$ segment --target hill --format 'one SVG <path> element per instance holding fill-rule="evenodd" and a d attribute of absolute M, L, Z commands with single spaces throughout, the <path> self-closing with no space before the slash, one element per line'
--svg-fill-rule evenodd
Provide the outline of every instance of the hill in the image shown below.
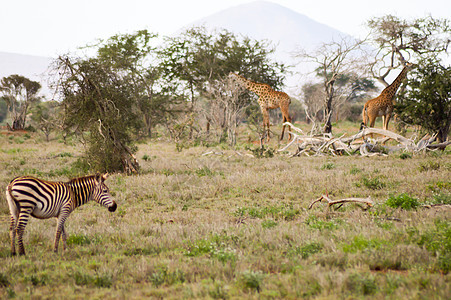
<path fill-rule="evenodd" d="M 289 65 L 295 65 L 295 60 L 292 55 L 297 49 L 302 48 L 309 50 L 315 49 L 319 44 L 349 36 L 346 34 L 283 6 L 266 1 L 256 1 L 250 3 L 241 5 L 227 9 L 201 19 L 183 28 L 189 28 L 193 26 L 204 26 L 210 29 L 226 29 L 236 34 L 241 34 L 254 39 L 271 41 L 276 47 L 275 59 Z M 288 86 L 293 86 L 296 82 L 296 77 L 291 76 L 288 80 Z M 299 66 L 293 71 L 300 71 Z"/>

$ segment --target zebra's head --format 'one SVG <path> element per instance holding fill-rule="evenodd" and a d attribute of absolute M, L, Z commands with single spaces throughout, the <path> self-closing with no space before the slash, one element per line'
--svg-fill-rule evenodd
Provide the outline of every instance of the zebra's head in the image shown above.
<path fill-rule="evenodd" d="M 102 175 L 100 174 L 96 175 L 96 179 L 97 183 L 92 194 L 92 200 L 93 200 L 106 207 L 107 207 L 110 212 L 114 212 L 116 210 L 117 206 L 116 202 L 113 200 L 108 188 L 104 183 L 108 176 L 108 173 Z"/>

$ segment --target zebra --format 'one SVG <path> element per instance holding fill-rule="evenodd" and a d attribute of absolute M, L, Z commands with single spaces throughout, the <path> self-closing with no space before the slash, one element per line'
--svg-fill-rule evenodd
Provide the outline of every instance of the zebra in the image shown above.
<path fill-rule="evenodd" d="M 47 219 L 53 217 L 57 218 L 56 234 L 54 244 L 54 252 L 58 252 L 58 243 L 62 234 L 63 248 L 65 250 L 67 246 L 64 224 L 70 213 L 79 206 L 93 200 L 106 207 L 110 212 L 114 212 L 117 208 L 117 204 L 112 198 L 107 187 L 104 182 L 107 178 L 109 174 L 98 174 L 94 175 L 76 178 L 66 182 L 56 182 L 48 181 L 29 176 L 18 177 L 12 180 L 7 187 L 6 195 L 11 217 L 10 229 L 11 249 L 12 256 L 16 254 L 15 245 L 15 236 L 18 235 L 18 241 L 19 255 L 25 255 L 25 251 L 23 241 L 23 235 L 30 216 L 40 219 Z"/>

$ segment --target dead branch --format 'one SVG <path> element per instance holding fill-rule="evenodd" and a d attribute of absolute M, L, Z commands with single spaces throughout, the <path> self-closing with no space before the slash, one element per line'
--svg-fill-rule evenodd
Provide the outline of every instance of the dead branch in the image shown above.
<path fill-rule="evenodd" d="M 422 205 L 421 207 L 429 209 L 435 208 L 436 209 L 451 209 L 451 205 L 447 204 L 433 204 L 431 205 Z"/>
<path fill-rule="evenodd" d="M 344 153 L 353 154 L 359 151 L 360 155 L 369 157 L 378 155 L 387 156 L 386 152 L 390 150 L 390 148 L 383 146 L 388 140 L 393 140 L 399 143 L 397 148 L 393 149 L 402 149 L 413 152 L 417 152 L 429 150 L 444 149 L 451 144 L 451 141 L 438 144 L 432 144 L 435 140 L 436 134 L 432 137 L 423 137 L 417 144 L 413 139 L 409 139 L 398 134 L 390 131 L 377 128 L 365 128 L 356 134 L 349 137 L 344 137 L 344 133 L 341 137 L 333 137 L 332 134 L 312 135 L 314 134 L 307 135 L 300 129 L 288 122 L 285 122 L 284 125 L 288 125 L 293 129 L 289 133 L 293 136 L 292 140 L 285 146 L 277 151 L 282 152 L 294 145 L 297 148 L 294 154 L 289 154 L 290 157 L 299 156 L 302 154 L 309 154 L 318 156 L 327 154 L 334 155 L 339 155 Z M 366 136 L 375 134 L 383 137 L 375 140 L 371 139 L 365 139 Z"/>
<path fill-rule="evenodd" d="M 309 205 L 308 209 L 311 209 L 314 204 L 323 200 L 326 200 L 329 208 L 334 205 L 337 204 L 341 204 L 337 209 L 341 207 L 344 203 L 350 203 L 348 202 L 355 203 L 360 203 L 365 204 L 368 206 L 364 209 L 368 209 L 368 208 L 373 206 L 373 202 L 369 197 L 367 198 L 347 198 L 343 199 L 335 200 L 330 199 L 327 195 L 322 195 L 321 197 L 315 200 Z"/>

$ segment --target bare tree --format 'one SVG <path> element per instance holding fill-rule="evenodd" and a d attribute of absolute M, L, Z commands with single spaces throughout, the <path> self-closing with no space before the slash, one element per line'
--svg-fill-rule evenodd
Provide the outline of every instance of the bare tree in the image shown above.
<path fill-rule="evenodd" d="M 370 71 L 373 77 L 386 87 L 390 84 L 385 80 L 392 71 L 397 69 L 401 66 L 405 66 L 407 62 L 415 62 L 430 55 L 435 56 L 446 53 L 451 40 L 451 25 L 449 19 L 436 19 L 430 16 L 407 21 L 391 15 L 387 15 L 382 17 L 374 18 L 368 21 L 367 25 L 371 31 L 368 39 L 375 44 L 377 50 L 373 56 L 375 60 L 370 63 Z"/>
<path fill-rule="evenodd" d="M 339 99 L 342 99 L 342 94 L 349 94 L 353 92 L 349 87 L 341 86 L 337 89 L 336 81 L 343 79 L 343 76 L 349 76 L 351 73 L 353 77 L 358 78 L 363 77 L 365 71 L 363 67 L 365 64 L 362 48 L 364 41 L 356 40 L 348 38 L 343 38 L 338 42 L 334 41 L 320 45 L 317 49 L 311 52 L 301 50 L 295 55 L 303 61 L 316 64 L 315 75 L 319 77 L 324 90 L 324 132 L 329 133 L 332 131 L 331 119 L 334 107 Z"/>
<path fill-rule="evenodd" d="M 233 146 L 236 144 L 237 128 L 241 120 L 243 111 L 249 105 L 249 101 L 243 101 L 243 98 L 239 96 L 244 92 L 244 88 L 239 85 L 236 85 L 231 78 L 227 78 L 211 81 L 208 85 L 206 95 L 208 96 L 209 100 L 202 109 L 202 113 L 220 133 L 220 139 L 226 136 L 229 145 Z"/>

